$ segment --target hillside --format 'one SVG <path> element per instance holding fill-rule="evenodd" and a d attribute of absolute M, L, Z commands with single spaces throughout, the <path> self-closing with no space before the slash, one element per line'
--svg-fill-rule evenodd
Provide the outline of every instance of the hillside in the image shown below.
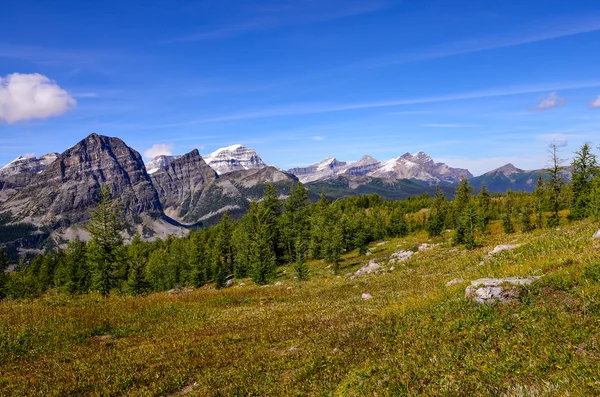
<path fill-rule="evenodd" d="M 307 395 L 359 396 L 366 395 L 600 395 L 600 368 L 598 336 L 600 329 L 600 239 L 590 238 L 598 228 L 598 222 L 584 221 L 524 234 L 503 235 L 500 224 L 492 224 L 492 232 L 474 252 L 450 247 L 448 235 L 429 242 L 424 234 L 370 244 L 370 256 L 358 256 L 355 250 L 344 255 L 339 276 L 319 260 L 309 262 L 312 280 L 302 283 L 291 279 L 291 266 L 280 267 L 277 283 L 263 288 L 243 279 L 224 291 L 206 287 L 175 294 L 161 293 L 138 297 L 61 296 L 50 292 L 37 301 L 0 302 L 0 395 L 184 395 L 188 396 L 257 395 L 282 396 Z M 479 305 L 463 297 L 469 281 L 485 277 L 510 277 L 542 276 L 536 283 L 519 288 L 519 296 L 507 304 Z M 389 264 L 391 253 L 425 243 L 441 244 L 414 254 L 404 262 Z M 347 277 L 372 259 L 381 264 L 383 272 L 353 278 Z M 522 244 L 516 249 L 487 257 L 497 244 Z M 454 279 L 466 280 L 446 288 L 446 283 Z M 362 300 L 360 294 L 370 294 L 372 299 Z"/>

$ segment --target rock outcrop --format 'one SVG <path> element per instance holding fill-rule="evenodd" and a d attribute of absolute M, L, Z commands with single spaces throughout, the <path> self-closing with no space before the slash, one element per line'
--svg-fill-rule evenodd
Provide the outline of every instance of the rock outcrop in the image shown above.
<path fill-rule="evenodd" d="M 465 293 L 465 298 L 471 298 L 477 303 L 483 304 L 486 303 L 494 303 L 496 302 L 507 303 L 514 300 L 518 295 L 518 290 L 514 287 L 522 285 L 529 285 L 540 278 L 538 275 L 537 277 L 523 278 L 510 277 L 501 279 L 487 278 L 478 279 L 471 282 L 471 285 L 466 288 Z"/>

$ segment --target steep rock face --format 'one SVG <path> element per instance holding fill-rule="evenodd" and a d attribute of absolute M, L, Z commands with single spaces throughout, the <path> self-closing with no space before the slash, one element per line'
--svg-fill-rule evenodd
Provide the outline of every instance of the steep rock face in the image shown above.
<path fill-rule="evenodd" d="M 108 186 L 128 217 L 133 220 L 142 213 L 154 219 L 163 216 L 162 209 L 158 196 L 146 171 L 140 154 L 129 147 L 120 139 L 92 134 L 63 153 L 42 172 L 35 175 L 25 187 L 0 207 L 0 213 L 7 210 L 13 213 L 13 220 L 29 222 L 39 225 L 45 223 L 55 224 L 57 220 L 64 225 L 85 221 L 89 218 L 90 211 L 95 205 L 98 194 L 103 184 Z"/>
<path fill-rule="evenodd" d="M 299 167 L 291 169 L 287 172 L 296 176 L 303 183 L 307 183 L 318 180 L 327 178 L 332 176 L 338 174 L 347 163 L 338 160 L 334 158 L 327 158 L 320 162 L 307 167 Z"/>
<path fill-rule="evenodd" d="M 151 180 L 158 193 L 162 205 L 166 213 L 177 220 L 182 220 L 189 213 L 190 209 L 195 207 L 199 203 L 196 203 L 205 187 L 216 180 L 218 176 L 214 170 L 209 166 L 206 163 L 200 155 L 197 149 L 191 152 L 173 159 L 156 171 L 151 174 Z"/>
<path fill-rule="evenodd" d="M 261 168 L 266 166 L 266 165 L 257 153 L 253 149 L 247 148 L 238 144 L 223 148 L 203 157 L 208 165 L 216 171 L 219 175 L 235 171 Z"/>
<path fill-rule="evenodd" d="M 28 174 L 35 174 L 41 172 L 51 164 L 60 155 L 57 153 L 50 153 L 38 158 L 34 157 L 26 157 L 20 156 L 0 169 L 0 178 L 6 179 L 11 176 L 25 173 Z"/>
<path fill-rule="evenodd" d="M 152 174 L 158 171 L 162 168 L 166 167 L 172 162 L 177 159 L 181 157 L 180 156 L 159 155 L 152 160 L 146 164 L 146 169 L 148 174 Z"/>

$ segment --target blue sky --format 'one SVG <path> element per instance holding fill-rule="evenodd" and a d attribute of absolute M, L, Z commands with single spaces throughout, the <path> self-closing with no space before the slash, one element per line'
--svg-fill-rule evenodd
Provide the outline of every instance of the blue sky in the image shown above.
<path fill-rule="evenodd" d="M 286 168 L 313 163 L 330 156 L 353 161 L 367 153 L 381 160 L 421 150 L 452 166 L 468 167 L 475 175 L 510 162 L 522 168 L 544 167 L 547 145 L 552 139 L 566 140 L 565 158 L 583 142 L 600 143 L 600 4 L 594 1 L 467 1 L 316 0 L 242 1 L 238 0 L 117 2 L 47 1 L 20 0 L 4 4 L 0 32 L 0 165 L 21 154 L 63 151 L 92 132 L 119 137 L 142 153 L 184 153 L 198 147 L 202 155 L 237 142 L 256 149 L 267 163 Z"/>

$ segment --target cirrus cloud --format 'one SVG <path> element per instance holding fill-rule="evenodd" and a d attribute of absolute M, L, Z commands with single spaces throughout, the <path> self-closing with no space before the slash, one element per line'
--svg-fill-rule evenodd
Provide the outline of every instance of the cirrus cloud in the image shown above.
<path fill-rule="evenodd" d="M 14 73 L 0 78 L 0 122 L 4 121 L 9 124 L 21 121 L 36 119 L 43 119 L 61 115 L 73 108 L 76 104 L 76 100 L 52 80 L 47 77 L 37 73 L 27 74 Z"/>
<path fill-rule="evenodd" d="M 160 155 L 172 155 L 174 149 L 173 144 L 168 143 L 166 144 L 155 144 L 150 148 L 145 151 L 144 152 L 144 156 L 147 158 L 152 159 Z"/>

